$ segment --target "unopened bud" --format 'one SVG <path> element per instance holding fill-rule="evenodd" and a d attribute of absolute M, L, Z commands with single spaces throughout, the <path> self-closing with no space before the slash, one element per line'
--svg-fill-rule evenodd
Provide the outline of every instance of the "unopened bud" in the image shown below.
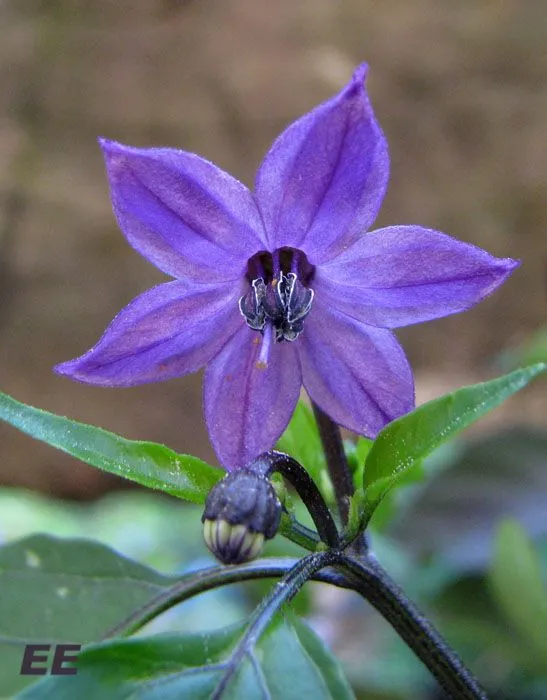
<path fill-rule="evenodd" d="M 202 519 L 204 526 L 204 539 L 211 552 L 224 564 L 239 564 L 256 558 L 262 550 L 265 540 L 270 539 L 277 533 L 281 515 L 281 504 L 270 481 L 265 477 L 244 469 L 239 469 L 229 474 L 216 484 L 208 495 Z"/>

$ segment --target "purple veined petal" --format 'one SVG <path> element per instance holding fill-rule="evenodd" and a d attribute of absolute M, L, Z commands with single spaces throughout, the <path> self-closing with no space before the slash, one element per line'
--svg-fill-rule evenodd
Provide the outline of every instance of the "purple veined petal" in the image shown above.
<path fill-rule="evenodd" d="M 204 404 L 206 421 L 213 446 L 222 465 L 228 469 L 244 466 L 263 452 L 271 449 L 288 424 L 298 400 L 301 384 L 300 370 L 294 346 L 290 343 L 275 343 L 271 346 L 267 368 L 260 368 L 257 363 L 262 337 L 256 332 L 245 326 L 231 338 L 219 354 L 207 367 L 204 380 Z"/>
<path fill-rule="evenodd" d="M 228 339 L 243 323 L 238 307 L 238 301 L 242 288 L 242 284 L 197 285 L 187 281 L 173 281 L 154 287 L 136 298 L 115 317 L 98 343 L 81 357 L 61 364 L 54 368 L 56 372 L 85 383 L 114 387 L 122 387 L 165 380 L 198 370 L 217 354 Z"/>
<path fill-rule="evenodd" d="M 247 259 L 266 246 L 261 219 L 252 195 L 246 187 L 213 164 L 194 154 L 167 148 L 137 149 L 102 139 L 101 144 L 105 156 L 114 211 L 119 224 L 130 244 L 140 253 L 163 271 L 174 277 L 224 281 L 241 277 L 245 271 Z"/>
<path fill-rule="evenodd" d="M 304 387 L 313 401 L 337 423 L 359 434 L 373 438 L 388 422 L 414 409 L 414 386 L 412 372 L 403 350 L 395 337 L 390 331 L 365 325 L 355 319 L 330 309 L 316 297 L 314 307 L 306 321 L 305 329 L 297 342 Z"/>
<path fill-rule="evenodd" d="M 366 323 L 386 328 L 394 328 L 434 319 L 466 310 L 490 294 L 505 281 L 519 262 L 509 258 L 500 259 L 475 246 L 457 240 L 440 232 L 416 226 L 394 226 L 371 232 L 362 237 L 342 254 L 316 270 L 314 285 L 316 293 L 338 309 Z"/>
<path fill-rule="evenodd" d="M 333 257 L 373 224 L 383 199 L 389 175 L 389 160 L 386 140 L 375 118 L 364 85 L 367 69 L 364 64 L 357 69 L 348 85 L 337 95 L 298 120 L 279 136 L 266 156 L 257 174 L 255 194 L 261 211 L 271 250 L 285 246 L 299 248 L 305 251 L 312 265 Z"/>

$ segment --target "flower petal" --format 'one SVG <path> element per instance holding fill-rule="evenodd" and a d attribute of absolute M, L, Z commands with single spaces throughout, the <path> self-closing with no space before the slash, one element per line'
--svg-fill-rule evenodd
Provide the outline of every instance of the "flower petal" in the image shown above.
<path fill-rule="evenodd" d="M 252 196 L 245 186 L 209 162 L 194 154 L 167 148 L 140 149 L 128 147 L 102 139 L 101 144 L 104 152 L 108 173 L 114 210 L 120 227 L 133 247 L 163 271 L 173 276 L 222 281 L 239 278 L 244 274 L 247 258 L 264 248 L 261 220 Z"/>
<path fill-rule="evenodd" d="M 462 242 L 436 231 L 416 226 L 394 226 L 368 233 L 335 259 L 317 269 L 314 281 L 316 295 L 328 300 L 329 304 L 365 323 L 387 328 L 394 328 L 421 322 L 466 310 L 490 294 L 502 284 L 519 262 L 509 258 L 500 259 L 475 246 Z"/>
<path fill-rule="evenodd" d="M 300 248 L 305 251 L 311 263 L 316 264 L 332 257 L 344 249 L 359 234 L 371 226 L 376 217 L 386 189 L 389 172 L 389 162 L 386 140 L 374 116 L 364 85 L 367 67 L 363 65 L 357 69 L 348 85 L 336 96 L 293 123 L 274 143 L 258 171 L 256 185 L 256 196 L 263 218 L 271 250 L 285 246 Z"/>
<path fill-rule="evenodd" d="M 238 307 L 238 299 L 241 294 L 241 284 L 198 285 L 183 281 L 172 281 L 151 289 L 136 298 L 116 316 L 97 345 L 80 357 L 56 366 L 56 372 L 82 382 L 106 386 L 129 386 L 165 380 L 195 371 L 206 364 L 221 348 L 227 340 L 243 323 Z"/>
<path fill-rule="evenodd" d="M 301 376 L 297 357 L 293 345 L 289 343 L 275 343 L 271 346 L 267 369 L 256 366 L 262 337 L 245 326 L 234 335 L 218 355 L 207 367 L 204 380 L 204 394 L 205 416 L 211 440 L 221 463 L 228 469 L 243 466 L 263 452 L 271 449 L 286 427 L 297 403 L 301 385 Z"/>
<path fill-rule="evenodd" d="M 368 326 L 348 316 L 331 310 L 316 298 L 314 307 L 306 321 L 305 329 L 297 342 L 304 386 L 313 401 L 337 423 L 359 434 L 372 438 L 389 422 L 414 408 L 414 389 L 412 373 L 405 355 L 395 336 L 388 330 Z"/>

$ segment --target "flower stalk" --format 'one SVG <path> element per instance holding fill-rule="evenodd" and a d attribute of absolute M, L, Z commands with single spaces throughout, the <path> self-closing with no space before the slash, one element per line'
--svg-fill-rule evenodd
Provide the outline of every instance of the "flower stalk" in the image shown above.
<path fill-rule="evenodd" d="M 334 490 L 341 520 L 344 526 L 348 522 L 350 498 L 354 491 L 353 479 L 344 449 L 339 426 L 332 421 L 327 414 L 322 411 L 317 404 L 313 403 L 313 408 L 324 452 L 329 473 Z"/>
<path fill-rule="evenodd" d="M 340 546 L 340 537 L 334 520 L 323 498 L 316 485 L 306 471 L 298 462 L 288 455 L 274 450 L 266 453 L 253 463 L 256 469 L 265 469 L 265 476 L 269 476 L 275 472 L 279 473 L 291 483 L 306 506 L 316 527 L 320 538 L 327 546 L 336 549 Z"/>

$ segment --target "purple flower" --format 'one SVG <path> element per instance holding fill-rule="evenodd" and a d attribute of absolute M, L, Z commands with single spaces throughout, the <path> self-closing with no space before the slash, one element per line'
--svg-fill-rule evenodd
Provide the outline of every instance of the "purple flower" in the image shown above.
<path fill-rule="evenodd" d="M 146 291 L 119 313 L 96 346 L 79 358 L 57 366 L 56 371 L 79 381 L 106 386 L 129 386 L 181 376 L 206 366 L 204 385 L 205 416 L 211 439 L 221 463 L 228 469 L 240 466 L 272 447 L 289 422 L 302 385 L 313 400 L 338 424 L 373 438 L 386 423 L 414 408 L 413 372 L 391 329 L 466 310 L 499 287 L 518 263 L 511 259 L 498 259 L 476 247 L 420 226 L 394 226 L 366 233 L 375 220 L 387 187 L 389 162 L 386 140 L 375 118 L 364 85 L 367 68 L 363 64 L 341 92 L 288 127 L 274 143 L 258 170 L 254 194 L 232 177 L 198 155 L 166 148 L 138 149 L 102 140 L 116 218 L 130 245 L 174 280 Z"/>

